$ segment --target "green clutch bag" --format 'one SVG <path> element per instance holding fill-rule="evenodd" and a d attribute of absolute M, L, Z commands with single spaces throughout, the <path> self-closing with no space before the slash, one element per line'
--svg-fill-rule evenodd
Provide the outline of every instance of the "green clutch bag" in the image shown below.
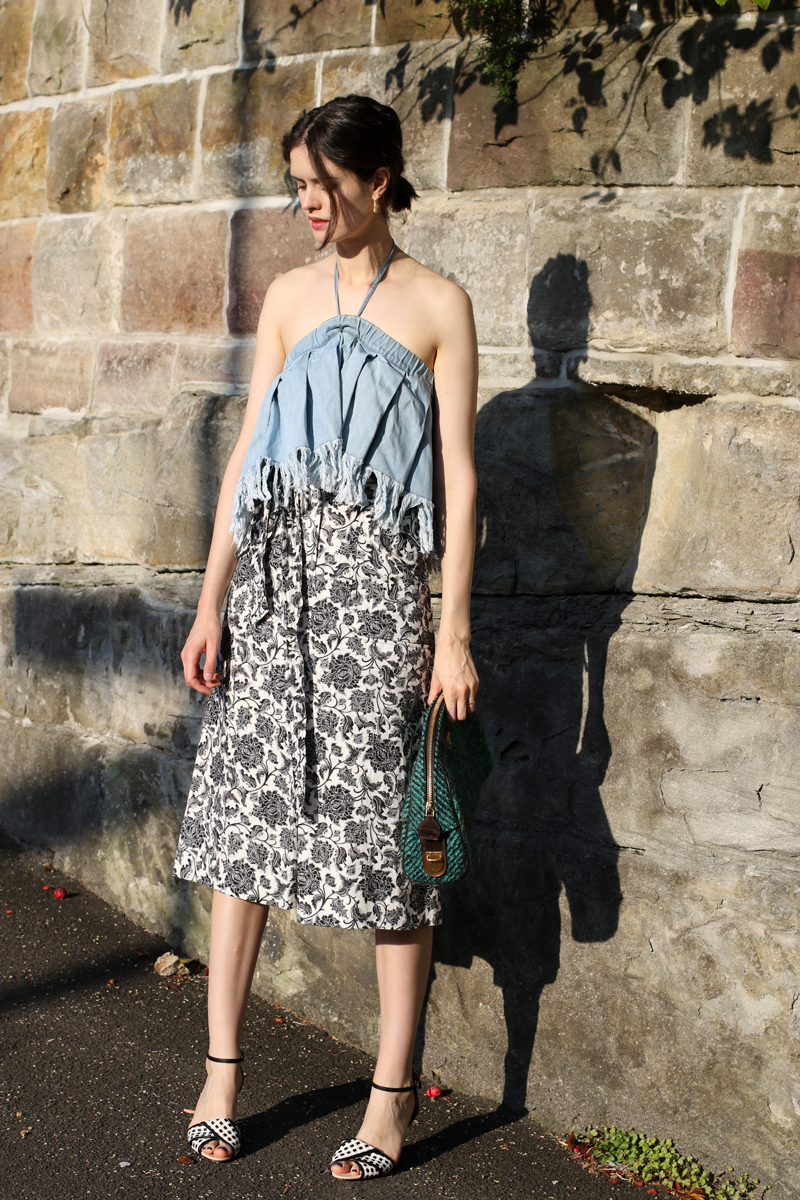
<path fill-rule="evenodd" d="M 402 840 L 403 870 L 410 882 L 427 885 L 457 882 L 467 874 L 471 866 L 468 833 L 476 811 L 480 788 L 492 770 L 491 754 L 478 717 L 472 713 L 462 721 L 448 721 L 442 693 L 427 709 L 422 741 L 411 765 L 405 803 Z"/>

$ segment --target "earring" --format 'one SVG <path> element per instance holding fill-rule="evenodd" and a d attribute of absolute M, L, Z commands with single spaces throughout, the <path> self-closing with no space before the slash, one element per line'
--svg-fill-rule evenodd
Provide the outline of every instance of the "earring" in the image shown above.
<path fill-rule="evenodd" d="M 377 215 L 380 211 L 380 207 L 379 202 L 377 197 L 373 197 L 373 213 Z"/>

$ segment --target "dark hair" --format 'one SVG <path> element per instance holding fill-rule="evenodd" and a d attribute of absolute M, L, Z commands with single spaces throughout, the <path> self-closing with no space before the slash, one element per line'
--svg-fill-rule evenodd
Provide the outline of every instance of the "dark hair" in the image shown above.
<path fill-rule="evenodd" d="M 411 183 L 403 176 L 404 165 L 401 124 L 397 112 L 368 96 L 353 94 L 336 98 L 302 115 L 282 139 L 283 158 L 288 162 L 291 151 L 300 145 L 305 145 L 317 176 L 330 197 L 331 217 L 323 246 L 327 244 L 333 232 L 339 213 L 335 195 L 334 181 L 325 167 L 324 158 L 352 172 L 366 183 L 379 167 L 387 167 L 390 177 L 385 193 L 386 203 L 393 212 L 408 210 L 417 194 Z"/>

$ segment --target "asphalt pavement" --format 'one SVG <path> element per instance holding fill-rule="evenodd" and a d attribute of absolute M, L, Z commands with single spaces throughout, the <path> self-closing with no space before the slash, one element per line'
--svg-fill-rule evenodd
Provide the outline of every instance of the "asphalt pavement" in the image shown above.
<path fill-rule="evenodd" d="M 398 1169 L 388 1178 L 358 1182 L 333 1180 L 325 1168 L 340 1140 L 357 1132 L 374 1061 L 292 1014 L 257 997 L 251 999 L 244 1037 L 246 1077 L 239 1108 L 244 1152 L 232 1164 L 201 1161 L 186 1145 L 184 1108 L 194 1104 L 204 1078 L 206 980 L 201 973 L 179 982 L 156 976 L 153 963 L 169 946 L 57 871 L 47 871 L 48 858 L 1 839 L 0 844 L 0 1030 L 3 1105 L 0 1138 L 0 1197 L 4 1200 L 74 1200 L 125 1195 L 140 1200 L 181 1196 L 230 1200 L 398 1198 L 416 1193 L 456 1200 L 612 1200 L 627 1200 L 643 1191 L 589 1174 L 548 1134 L 526 1117 L 515 1118 L 484 1098 L 453 1093 L 434 1100 L 423 1097 Z M 53 897 L 56 886 L 66 889 L 64 900 Z"/>

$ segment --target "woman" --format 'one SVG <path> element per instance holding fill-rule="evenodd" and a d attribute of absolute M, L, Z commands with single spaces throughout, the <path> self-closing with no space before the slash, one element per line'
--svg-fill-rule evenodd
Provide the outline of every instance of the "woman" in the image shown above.
<path fill-rule="evenodd" d="M 417 193 L 403 175 L 401 124 L 392 109 L 366 97 L 340 97 L 300 118 L 284 139 L 284 154 L 316 243 L 335 252 L 275 279 L 266 294 L 257 334 L 255 362 L 243 428 L 224 476 L 197 618 L 181 655 L 188 685 L 208 697 L 194 775 L 176 859 L 176 875 L 213 887 L 209 973 L 207 1078 L 188 1131 L 193 1148 L 215 1162 L 230 1161 L 240 1148 L 236 1117 L 245 1009 L 269 904 L 296 909 L 300 923 L 374 929 L 382 1029 L 375 1081 L 358 1139 L 343 1143 L 330 1166 L 336 1178 L 360 1179 L 388 1173 L 396 1163 L 417 1105 L 411 1058 L 429 969 L 433 926 L 441 919 L 437 889 L 413 885 L 403 876 L 399 846 L 407 763 L 421 728 L 425 705 L 443 690 L 449 718 L 462 720 L 474 706 L 478 682 L 470 651 L 469 607 L 475 534 L 474 428 L 477 379 L 477 346 L 470 301 L 462 289 L 409 257 L 393 243 L 386 217 L 409 208 Z M 426 555 L 434 550 L 434 510 L 442 572 L 442 617 L 434 656 Z M 219 615 L 230 584 L 224 627 Z"/>

